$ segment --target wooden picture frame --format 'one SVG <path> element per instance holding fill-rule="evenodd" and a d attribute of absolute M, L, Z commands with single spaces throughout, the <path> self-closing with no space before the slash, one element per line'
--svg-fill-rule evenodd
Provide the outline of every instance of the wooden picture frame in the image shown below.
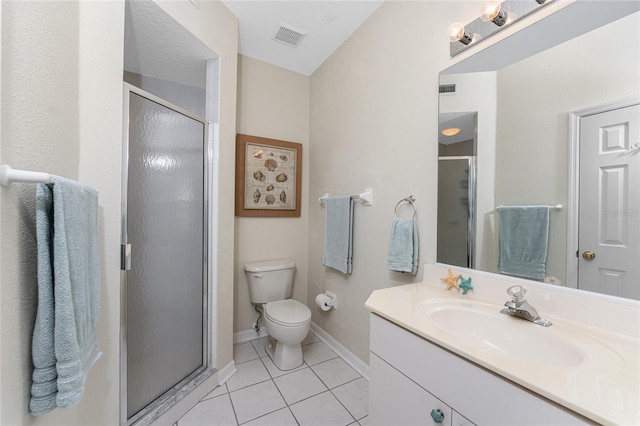
<path fill-rule="evenodd" d="M 236 141 L 236 185 L 235 216 L 264 217 L 300 217 L 301 195 L 302 144 L 248 135 L 237 134 Z"/>

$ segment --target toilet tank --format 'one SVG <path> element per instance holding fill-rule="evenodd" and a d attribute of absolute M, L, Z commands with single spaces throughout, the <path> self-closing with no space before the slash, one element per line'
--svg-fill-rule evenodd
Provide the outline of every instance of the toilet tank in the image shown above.
<path fill-rule="evenodd" d="M 295 261 L 287 259 L 281 259 L 250 263 L 246 264 L 244 268 L 247 275 L 251 303 L 260 304 L 291 298 L 295 268 Z"/>

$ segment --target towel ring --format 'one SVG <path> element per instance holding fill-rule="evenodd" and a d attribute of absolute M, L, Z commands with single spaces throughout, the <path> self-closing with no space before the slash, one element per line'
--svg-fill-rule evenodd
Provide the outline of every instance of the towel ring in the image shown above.
<path fill-rule="evenodd" d="M 405 202 L 410 204 L 413 209 L 413 214 L 412 219 L 415 219 L 417 211 L 417 209 L 415 205 L 415 197 L 412 195 L 409 196 L 400 200 L 396 205 L 394 211 L 394 215 L 397 219 L 398 217 L 398 209 L 401 205 L 401 204 Z"/>

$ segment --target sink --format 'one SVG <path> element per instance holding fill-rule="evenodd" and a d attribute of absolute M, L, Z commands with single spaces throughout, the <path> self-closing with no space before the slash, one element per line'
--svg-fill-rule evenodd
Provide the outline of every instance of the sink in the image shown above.
<path fill-rule="evenodd" d="M 500 307 L 482 303 L 454 301 L 431 301 L 424 305 L 432 323 L 445 332 L 469 344 L 478 345 L 486 349 L 528 362 L 542 363 L 546 365 L 566 368 L 580 365 L 584 360 L 584 355 L 580 348 L 568 341 L 556 336 L 551 328 L 544 328 L 522 319 L 507 316 L 499 313 Z"/>

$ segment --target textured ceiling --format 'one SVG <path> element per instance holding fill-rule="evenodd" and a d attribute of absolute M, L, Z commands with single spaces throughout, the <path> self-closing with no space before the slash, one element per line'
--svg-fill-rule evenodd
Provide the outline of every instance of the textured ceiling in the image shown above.
<path fill-rule="evenodd" d="M 130 72 L 177 82 L 198 87 L 205 87 L 206 60 L 217 57 L 214 53 L 198 39 L 164 12 L 161 8 L 151 1 L 127 1 L 125 8 L 125 37 L 124 70 Z"/>
<path fill-rule="evenodd" d="M 223 0 L 224 4 L 236 15 L 239 21 L 239 53 L 280 67 L 306 75 L 310 75 L 339 47 L 350 37 L 353 33 L 383 2 L 382 0 L 351 0 L 329 1 L 307 0 Z M 292 26 L 307 33 L 299 46 L 294 48 L 273 40 L 273 36 L 282 23 Z"/>

